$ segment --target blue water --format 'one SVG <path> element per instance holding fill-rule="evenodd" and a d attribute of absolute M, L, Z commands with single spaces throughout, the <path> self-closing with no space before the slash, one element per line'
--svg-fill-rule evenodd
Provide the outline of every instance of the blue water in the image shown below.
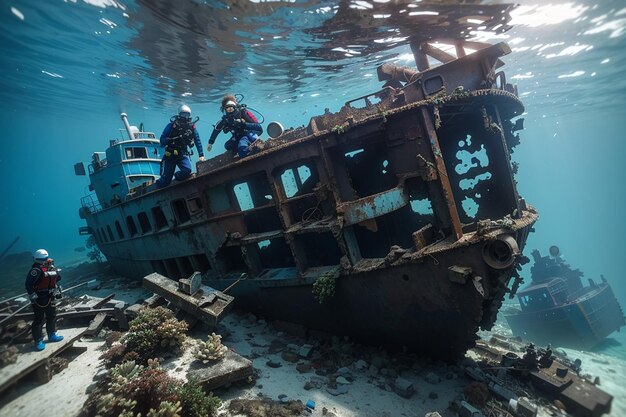
<path fill-rule="evenodd" d="M 0 11 L 0 44 L 2 48 L 0 84 L 0 116 L 3 129 L 0 156 L 1 197 L 0 202 L 0 250 L 20 235 L 12 252 L 31 251 L 43 246 L 62 264 L 82 260 L 85 253 L 74 250 L 86 243 L 76 230 L 84 224 L 77 215 L 80 199 L 87 191 L 86 178 L 73 176 L 73 163 L 89 160 L 93 151 L 104 151 L 109 139 L 121 138 L 119 112 L 127 112 L 133 124 L 145 123 L 146 129 L 159 134 L 179 104 L 186 102 L 201 119 L 198 128 L 205 145 L 213 124 L 220 118 L 219 99 L 227 92 L 244 93 L 246 103 L 262 112 L 266 120 L 280 120 L 286 127 L 303 125 L 326 108 L 336 112 L 345 101 L 380 89 L 375 67 L 387 61 L 414 66 L 409 46 L 395 43 L 392 34 L 380 32 L 381 43 L 365 43 L 360 38 L 342 46 L 328 47 L 329 37 L 314 30 L 335 14 L 337 2 L 238 2 L 232 6 L 216 2 L 146 1 L 84 0 L 65 1 L 2 0 Z M 597 281 L 602 273 L 610 282 L 622 305 L 626 307 L 626 280 L 623 275 L 626 228 L 623 212 L 626 202 L 626 77 L 626 4 L 622 1 L 544 3 L 524 0 L 512 13 L 511 30 L 497 35 L 475 32 L 479 40 L 508 42 L 514 52 L 503 58 L 508 80 L 516 83 L 526 107 L 526 128 L 512 158 L 521 165 L 517 176 L 519 191 L 541 214 L 527 245 L 546 253 L 550 245 L 558 245 L 569 263 Z M 354 7 L 378 7 L 383 3 L 353 2 Z M 222 153 L 223 136 L 208 157 Z M 626 354 L 622 334 L 622 351 L 610 350 L 617 355 Z"/>

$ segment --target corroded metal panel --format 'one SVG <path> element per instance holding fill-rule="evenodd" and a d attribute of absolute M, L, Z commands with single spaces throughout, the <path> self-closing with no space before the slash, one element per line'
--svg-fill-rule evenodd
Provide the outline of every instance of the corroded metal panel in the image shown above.
<path fill-rule="evenodd" d="M 350 225 L 381 216 L 392 212 L 408 204 L 408 197 L 402 185 L 393 189 L 357 200 L 340 204 L 337 208 L 338 212 L 343 213 L 344 221 L 344 225 Z"/>

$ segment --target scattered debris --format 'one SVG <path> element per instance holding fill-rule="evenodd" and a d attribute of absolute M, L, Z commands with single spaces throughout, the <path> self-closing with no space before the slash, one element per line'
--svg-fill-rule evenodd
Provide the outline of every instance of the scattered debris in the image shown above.
<path fill-rule="evenodd" d="M 81 337 L 86 330 L 86 328 L 63 329 L 62 333 L 64 338 L 61 342 L 47 344 L 45 349 L 41 351 L 37 351 L 33 349 L 32 343 L 21 346 L 16 361 L 1 368 L 0 369 L 0 393 L 18 382 L 25 376 L 42 367 L 49 367 L 51 359 L 72 345 L 75 341 Z M 44 373 L 50 373 L 46 369 Z"/>
<path fill-rule="evenodd" d="M 288 403 L 277 402 L 267 398 L 262 399 L 235 399 L 231 401 L 228 407 L 229 411 L 236 414 L 242 414 L 249 417 L 283 417 L 298 416 L 304 411 L 305 407 L 300 400 L 286 402 Z"/>
<path fill-rule="evenodd" d="M 165 298 L 171 303 L 177 307 L 187 312 L 210 326 L 215 327 L 219 321 L 232 306 L 233 297 L 222 292 L 206 286 L 200 285 L 196 292 L 192 295 L 179 291 L 179 287 L 176 282 L 164 276 L 157 273 L 153 273 L 143 278 L 143 284 L 146 289 Z M 197 279 L 192 277 L 192 281 Z"/>

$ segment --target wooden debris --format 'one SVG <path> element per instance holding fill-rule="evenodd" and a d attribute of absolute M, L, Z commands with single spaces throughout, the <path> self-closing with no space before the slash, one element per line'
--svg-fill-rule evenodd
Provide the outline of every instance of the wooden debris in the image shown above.
<path fill-rule="evenodd" d="M 253 375 L 253 369 L 251 361 L 228 349 L 224 358 L 216 362 L 212 362 L 200 368 L 190 370 L 187 374 L 187 378 L 194 378 L 208 391 L 245 379 Z"/>
<path fill-rule="evenodd" d="M 112 293 L 96 303 L 91 307 L 94 309 L 100 308 L 101 307 L 107 303 L 115 297 L 115 293 Z"/>
<path fill-rule="evenodd" d="M 103 312 L 113 314 L 115 308 L 103 308 L 99 309 L 94 309 L 79 311 L 71 311 L 61 312 L 57 314 L 57 319 L 62 319 L 60 318 L 69 319 L 83 317 L 96 316 L 98 313 Z M 12 318 L 10 322 L 20 320 L 31 321 L 35 315 L 31 312 L 28 313 L 18 314 Z"/>
<path fill-rule="evenodd" d="M 120 330 L 124 330 L 124 331 L 129 329 L 129 326 L 128 321 L 125 314 L 123 310 L 125 306 L 125 302 L 118 302 L 114 307 L 113 315 L 118 322 L 118 326 Z"/>
<path fill-rule="evenodd" d="M 145 300 L 142 304 L 143 305 L 152 308 L 163 305 L 167 303 L 167 300 L 161 296 L 157 294 L 153 294 L 152 296 Z"/>
<path fill-rule="evenodd" d="M 39 366 L 35 370 L 35 374 L 38 384 L 44 384 L 49 382 L 52 377 L 52 369 L 49 357 Z"/>
<path fill-rule="evenodd" d="M 138 316 L 140 310 L 147 306 L 140 304 L 134 304 L 130 306 L 124 311 L 127 316 L 131 319 L 132 319 Z"/>
<path fill-rule="evenodd" d="M 49 359 L 58 354 L 70 346 L 83 335 L 87 328 L 76 328 L 60 330 L 59 333 L 65 337 L 62 341 L 54 343 L 46 343 L 46 348 L 42 351 L 35 351 L 33 345 L 30 343 L 22 347 L 16 363 L 8 365 L 0 369 L 0 394 L 8 388 L 16 383 L 23 377 L 36 370 L 41 366 L 49 365 Z M 45 370 L 38 373 L 43 375 L 45 380 Z"/>
<path fill-rule="evenodd" d="M 99 333 L 100 331 L 104 325 L 105 321 L 108 316 L 108 314 L 100 311 L 90 323 L 89 326 L 85 332 L 85 335 L 88 335 L 93 336 Z"/>
<path fill-rule="evenodd" d="M 175 306 L 198 318 L 198 319 L 211 326 L 215 327 L 227 311 L 232 307 L 233 297 L 205 285 L 201 285 L 200 288 L 193 296 L 179 291 L 177 282 L 157 273 L 153 273 L 144 277 L 143 284 L 146 289 L 162 296 Z"/>

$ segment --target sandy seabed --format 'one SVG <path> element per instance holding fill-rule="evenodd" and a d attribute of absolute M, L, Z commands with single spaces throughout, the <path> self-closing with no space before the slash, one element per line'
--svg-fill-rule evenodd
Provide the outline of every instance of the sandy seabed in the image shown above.
<path fill-rule="evenodd" d="M 418 359 L 410 366 L 406 367 L 406 355 L 388 354 L 380 349 L 360 347 L 353 349 L 354 362 L 333 372 L 338 374 L 336 388 L 328 385 L 326 376 L 317 375 L 314 368 L 298 370 L 297 364 L 307 363 L 298 357 L 294 362 L 284 359 L 283 352 L 308 346 L 305 341 L 281 332 L 250 314 L 235 311 L 228 314 L 216 330 L 223 335 L 223 343 L 229 348 L 252 361 L 257 379 L 252 383 L 241 383 L 215 392 L 223 401 L 218 416 L 234 416 L 227 410 L 230 400 L 238 398 L 256 399 L 266 397 L 276 401 L 300 400 L 304 404 L 311 400 L 316 404 L 310 415 L 322 416 L 325 408 L 332 415 L 344 417 L 390 417 L 394 416 L 423 417 L 427 412 L 437 411 L 444 417 L 457 416 L 448 406 L 461 395 L 465 386 L 471 382 L 458 366 Z M 84 338 L 74 343 L 74 351 L 84 350 L 69 362 L 68 366 L 43 386 L 29 382 L 20 383 L 14 391 L 0 399 L 0 417 L 70 417 L 77 416 L 93 385 L 96 374 L 106 372 L 99 360 L 103 339 Z M 626 417 L 626 358 L 617 358 L 600 353 L 584 352 L 563 349 L 571 359 L 580 358 L 583 362 L 583 373 L 600 377 L 600 388 L 614 396 L 611 417 Z M 188 349 L 182 357 L 162 363 L 173 376 L 185 379 L 185 373 L 179 371 L 194 360 Z M 415 392 L 408 398 L 399 395 L 393 387 L 397 377 L 414 386 Z M 119 291 L 130 302 L 144 294 L 140 289 Z M 541 407 L 538 416 L 554 416 L 553 412 Z M 490 332 L 481 332 L 481 337 L 487 341 L 490 336 Z M 200 333 L 193 336 L 205 339 L 206 335 Z M 502 333 L 503 329 L 497 326 L 495 332 Z"/>

